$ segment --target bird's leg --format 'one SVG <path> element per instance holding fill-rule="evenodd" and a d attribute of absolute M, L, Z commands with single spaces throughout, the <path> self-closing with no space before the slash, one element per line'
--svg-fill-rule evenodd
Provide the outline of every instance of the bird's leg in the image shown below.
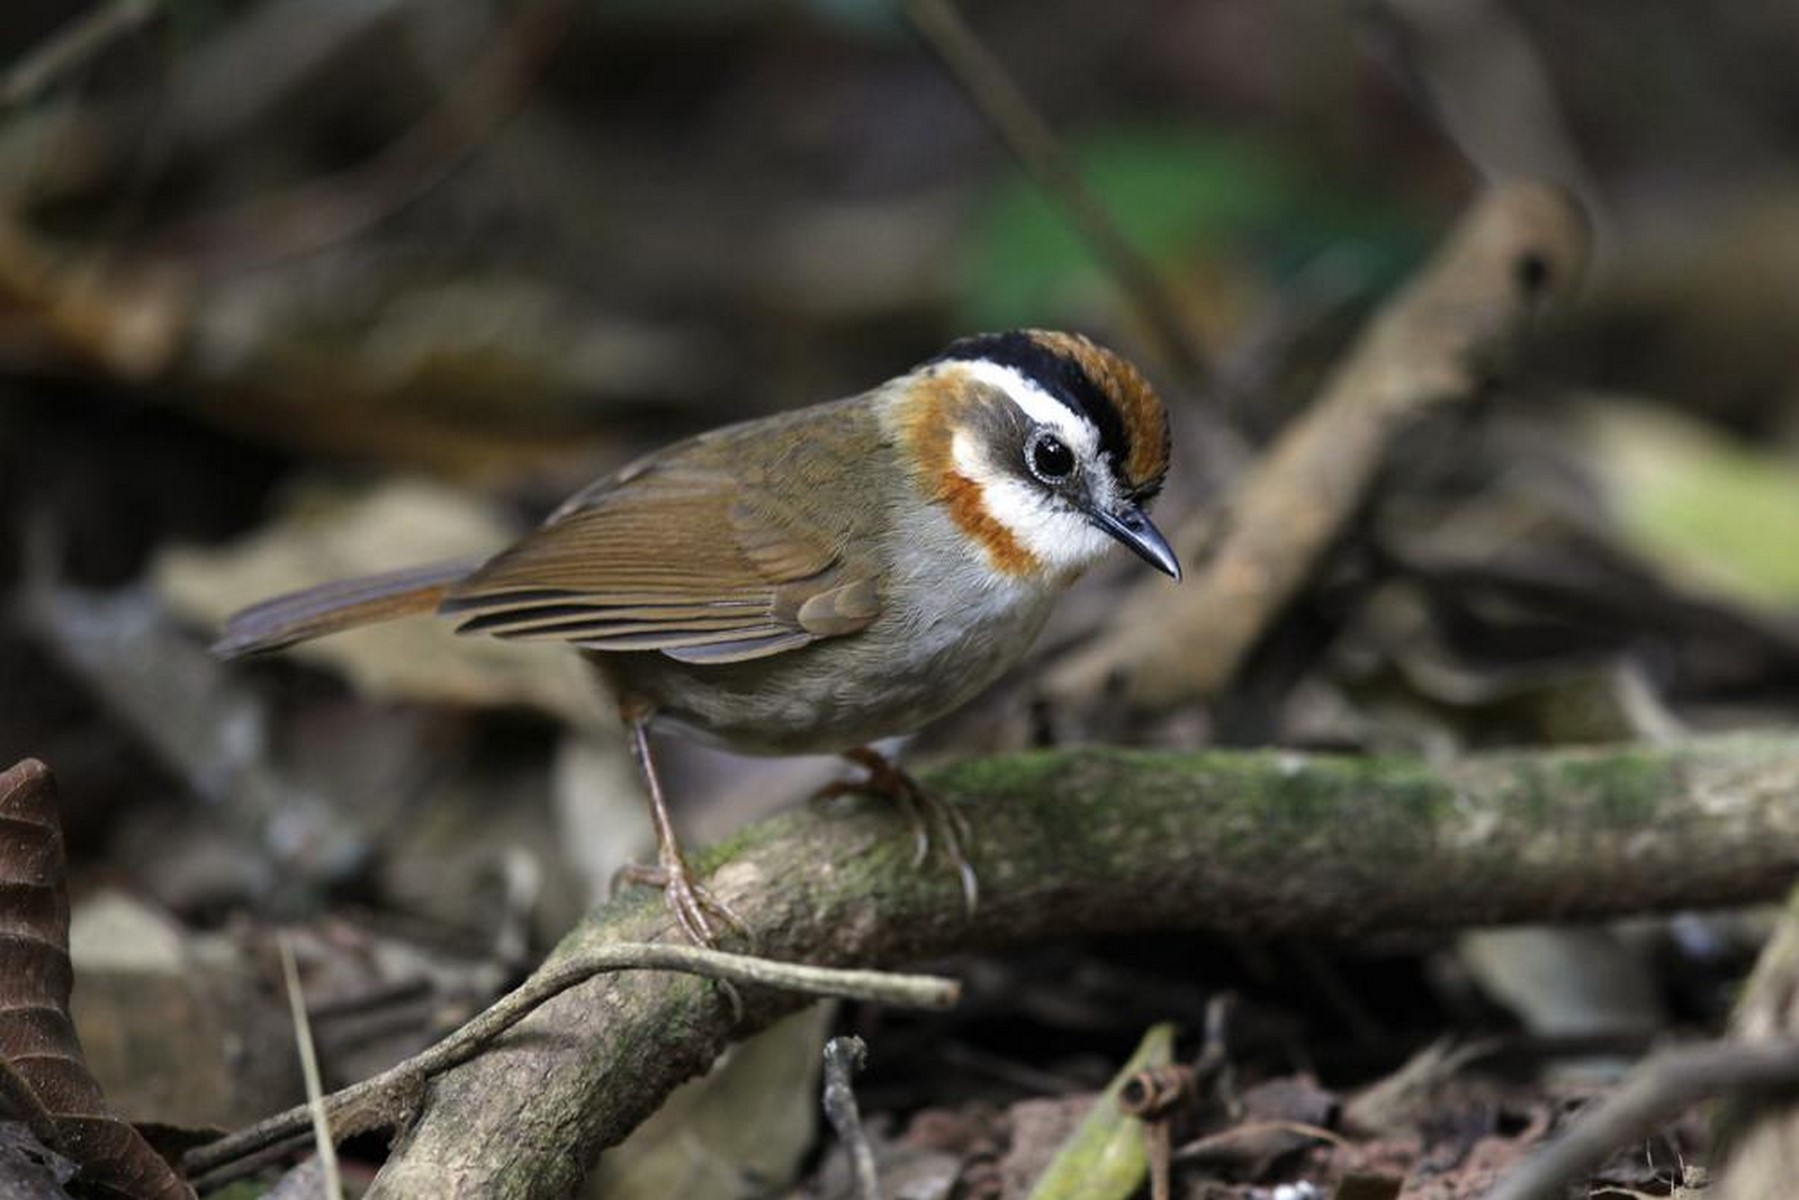
<path fill-rule="evenodd" d="M 923 865 L 935 840 L 958 874 L 968 915 L 973 916 L 979 904 L 978 878 L 964 848 L 972 842 L 972 832 L 963 814 L 921 784 L 890 759 L 868 746 L 845 751 L 841 756 L 868 772 L 863 781 L 838 781 L 821 788 L 815 798 L 824 799 L 850 793 L 869 793 L 901 805 L 913 828 L 915 839 L 914 865 Z"/>
<path fill-rule="evenodd" d="M 648 740 L 648 713 L 626 711 L 633 753 L 646 786 L 658 845 L 658 864 L 654 867 L 631 865 L 620 871 L 620 879 L 661 887 L 673 915 L 688 939 L 697 944 L 717 949 L 717 938 L 711 917 L 717 917 L 750 941 L 754 939 L 745 922 L 695 878 L 684 857 L 670 818 Z"/>

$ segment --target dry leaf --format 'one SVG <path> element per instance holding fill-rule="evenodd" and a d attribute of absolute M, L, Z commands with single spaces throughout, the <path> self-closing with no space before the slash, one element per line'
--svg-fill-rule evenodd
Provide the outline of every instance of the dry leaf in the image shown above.
<path fill-rule="evenodd" d="M 714 1071 L 676 1091 L 655 1115 L 618 1146 L 607 1151 L 584 1186 L 581 1196 L 617 1200 L 655 1200 L 668 1196 L 754 1197 L 788 1186 L 817 1130 L 820 1051 L 836 1006 L 823 1003 L 788 1017 L 735 1048 Z"/>
<path fill-rule="evenodd" d="M 404 479 L 381 486 L 348 502 L 298 504 L 254 535 L 234 545 L 216 549 L 174 548 L 161 554 L 154 569 L 155 587 L 174 611 L 216 632 L 232 611 L 289 590 L 421 562 L 481 555 L 502 549 L 518 535 L 488 505 L 452 488 Z M 594 684 L 577 657 L 561 646 L 508 643 L 485 637 L 457 637 L 450 622 L 412 619 L 355 630 L 292 648 L 294 656 L 337 670 L 367 696 L 481 707 L 530 707 L 578 725 L 604 725 L 605 707 L 595 700 Z"/>
<path fill-rule="evenodd" d="M 0 775 L 0 1059 L 15 1083 L 23 1085 L 52 1126 L 57 1150 L 80 1163 L 84 1178 L 129 1197 L 159 1200 L 191 1200 L 192 1192 L 131 1126 L 110 1111 L 86 1064 L 67 1009 L 74 976 L 68 950 L 69 911 L 62 837 L 50 771 L 41 762 L 27 759 Z"/>

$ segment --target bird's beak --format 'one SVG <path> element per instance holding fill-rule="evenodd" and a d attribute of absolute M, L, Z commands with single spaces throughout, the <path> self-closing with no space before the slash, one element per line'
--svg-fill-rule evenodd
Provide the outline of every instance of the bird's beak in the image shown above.
<path fill-rule="evenodd" d="M 1095 509 L 1088 514 L 1097 525 L 1154 567 L 1179 582 L 1183 573 L 1175 553 L 1164 537 L 1138 505 L 1127 502 L 1115 513 Z"/>

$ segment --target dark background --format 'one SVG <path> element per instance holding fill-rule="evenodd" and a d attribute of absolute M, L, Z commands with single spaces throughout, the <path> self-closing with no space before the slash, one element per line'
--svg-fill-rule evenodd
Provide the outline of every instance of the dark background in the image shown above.
<path fill-rule="evenodd" d="M 1141 362 L 1175 410 L 1182 452 L 1158 520 L 1171 529 L 1215 499 L 1307 400 L 1360 325 L 1489 181 L 1547 177 L 1581 197 L 1595 226 L 1595 260 L 1584 296 L 1537 332 L 1528 362 L 1477 408 L 1408 442 L 1370 510 L 1221 701 L 1104 734 L 1141 743 L 1457 753 L 1781 723 L 1799 690 L 1799 10 L 1786 0 L 1517 0 L 970 3 L 968 24 L 1040 111 L 1115 224 L 1161 279 L 1201 366 L 1174 361 L 1124 289 L 891 3 L 205 2 L 149 4 L 60 65 L 43 56 L 57 34 L 120 6 L 15 0 L 0 14 L 0 765 L 37 755 L 59 773 L 77 899 L 121 894 L 184 939 L 225 937 L 248 958 L 272 921 L 328 931 L 308 953 L 315 1003 L 430 975 L 386 960 L 360 975 L 332 957 L 343 938 L 384 938 L 455 964 L 449 992 L 475 999 L 528 966 L 639 847 L 643 820 L 616 734 L 569 664 L 414 628 L 357 635 L 275 661 L 225 667 L 203 652 L 224 613 L 286 587 L 500 545 L 594 475 L 689 431 L 866 389 L 968 332 L 1028 325 L 1083 329 Z M 927 1027 L 880 1025 L 869 1102 L 897 1113 L 1030 1092 L 993 1062 L 1101 1079 L 1158 1016 L 1189 1021 L 1225 986 L 1248 991 L 1247 1052 L 1269 1074 L 1308 1064 L 1341 1085 L 1370 1077 L 1440 1032 L 1522 1028 L 1454 945 L 1241 946 L 1222 939 L 1155 938 L 1051 947 L 985 963 L 972 1015 Z M 672 746 L 679 811 L 700 843 L 830 777 L 829 765 L 739 767 Z M 1720 934 L 1703 968 L 1659 926 L 1638 957 L 1654 1029 L 1715 1024 L 1744 948 Z M 1030 673 L 923 739 L 923 760 L 1041 743 L 1059 728 L 1033 708 Z M 1105 624 L 1129 569 L 1090 580 L 1045 639 L 1053 656 Z M 1444 536 L 1504 568 L 1451 581 L 1403 564 Z M 286 1095 L 246 1088 L 221 1095 L 204 1119 L 236 1124 Z M 913 1038 L 972 1054 L 933 1076 L 903 1051 Z M 399 1050 L 435 1026 L 404 1009 Z"/>

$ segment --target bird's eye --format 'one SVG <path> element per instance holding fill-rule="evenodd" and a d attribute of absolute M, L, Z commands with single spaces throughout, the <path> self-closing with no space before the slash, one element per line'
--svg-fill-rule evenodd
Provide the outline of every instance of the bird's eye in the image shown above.
<path fill-rule="evenodd" d="M 1029 451 L 1029 460 L 1033 473 L 1039 478 L 1047 482 L 1061 481 L 1071 474 L 1075 466 L 1074 454 L 1064 443 L 1052 434 L 1043 433 L 1032 441 Z"/>

